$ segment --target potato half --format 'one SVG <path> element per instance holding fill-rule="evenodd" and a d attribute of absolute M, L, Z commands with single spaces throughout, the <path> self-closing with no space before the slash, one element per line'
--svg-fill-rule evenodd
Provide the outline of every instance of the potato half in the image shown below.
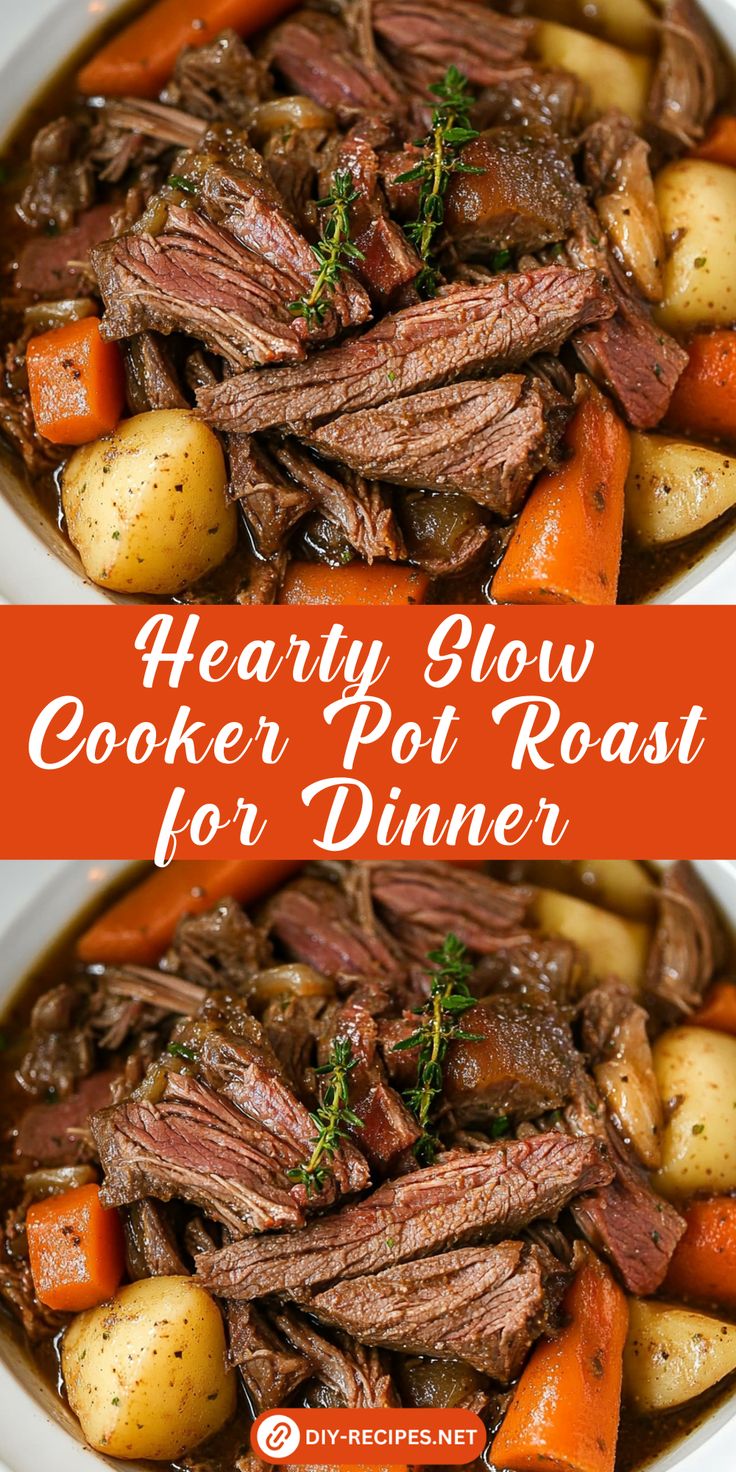
<path fill-rule="evenodd" d="M 625 515 L 627 532 L 645 545 L 667 544 L 686 538 L 711 523 L 736 504 L 736 458 L 724 452 L 706 448 L 685 440 L 668 435 L 631 433 L 631 458 L 626 487 Z"/>
<path fill-rule="evenodd" d="M 654 1070 L 664 1107 L 666 1121 L 662 1145 L 662 1166 L 654 1178 L 656 1189 L 664 1196 L 677 1200 L 701 1192 L 717 1194 L 736 1190 L 736 1038 L 704 1028 L 683 1026 L 666 1031 L 656 1041 L 653 1051 Z"/>
<path fill-rule="evenodd" d="M 720 1318 L 696 1312 L 679 1305 L 633 1299 L 630 1303 L 629 1333 L 624 1354 L 624 1396 L 641 1413 L 663 1412 L 682 1404 L 708 1390 L 736 1368 L 736 1327 Z"/>
<path fill-rule="evenodd" d="M 63 471 L 62 502 L 70 538 L 81 558 L 87 575 L 97 584 L 114 591 L 133 594 L 172 594 L 193 583 L 216 566 L 234 549 L 237 533 L 237 510 L 227 498 L 227 474 L 223 452 L 215 434 L 189 410 L 163 410 L 143 414 L 122 422 L 114 433 L 76 451 Z"/>
<path fill-rule="evenodd" d="M 236 1373 L 228 1366 L 224 1327 L 219 1309 L 206 1291 L 186 1277 L 152 1277 L 123 1288 L 110 1302 L 78 1316 L 65 1333 L 62 1346 L 62 1368 L 70 1406 L 79 1419 L 87 1441 L 94 1449 L 119 1458 L 170 1461 L 189 1452 L 221 1428 L 234 1413 L 236 1404 Z"/>
<path fill-rule="evenodd" d="M 636 124 L 644 114 L 652 70 L 650 60 L 602 40 L 553 21 L 544 21 L 539 24 L 534 43 L 538 55 L 547 65 L 561 67 L 573 73 L 588 86 L 594 112 L 603 113 L 615 107 L 627 113 Z"/>
<path fill-rule="evenodd" d="M 548 935 L 559 935 L 579 946 L 588 959 L 590 971 L 588 980 L 591 986 L 613 975 L 626 984 L 635 995 L 640 990 L 645 972 L 651 938 L 650 928 L 645 924 L 612 913 L 570 895 L 551 890 L 537 890 L 533 904 L 533 915 L 541 930 Z"/>
<path fill-rule="evenodd" d="M 658 319 L 666 329 L 688 331 L 699 325 L 728 326 L 736 320 L 736 233 L 733 226 L 736 213 L 736 170 L 716 163 L 688 158 L 667 165 L 658 174 L 655 183 L 655 193 L 663 230 L 669 249 L 664 270 L 665 292 L 662 304 L 656 311 Z"/>

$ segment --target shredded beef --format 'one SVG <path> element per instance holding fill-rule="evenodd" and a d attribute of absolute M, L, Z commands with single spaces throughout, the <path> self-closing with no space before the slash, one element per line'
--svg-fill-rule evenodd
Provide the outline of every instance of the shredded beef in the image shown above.
<path fill-rule="evenodd" d="M 338 887 L 322 879 L 304 877 L 278 891 L 267 904 L 266 915 L 269 930 L 295 959 L 313 966 L 320 973 L 345 982 L 361 978 L 386 984 L 399 981 L 404 975 L 404 968 L 377 928 L 365 929 L 353 916 L 348 898 Z"/>
<path fill-rule="evenodd" d="M 133 415 L 156 410 L 180 409 L 189 407 L 165 342 L 154 333 L 146 332 L 131 339 L 126 347 L 125 360 L 128 408 Z"/>
<path fill-rule="evenodd" d="M 131 1204 L 126 1210 L 124 1221 L 126 1249 L 126 1265 L 129 1278 L 134 1281 L 155 1276 L 187 1276 L 188 1270 L 180 1252 L 173 1226 L 164 1206 L 154 1200 L 142 1200 Z"/>
<path fill-rule="evenodd" d="M 42 127 L 31 145 L 30 178 L 21 198 L 19 212 L 27 224 L 40 229 L 52 228 L 61 232 L 67 231 L 74 225 L 78 215 L 92 206 L 95 196 L 95 177 L 90 161 L 85 157 L 86 131 L 73 117 L 62 117 Z"/>
<path fill-rule="evenodd" d="M 681 861 L 666 870 L 658 894 L 659 917 L 647 967 L 646 994 L 647 1006 L 666 1021 L 676 1021 L 697 1006 L 714 971 L 724 958 L 725 948 L 723 931 L 712 903 L 694 868 Z"/>
<path fill-rule="evenodd" d="M 111 1100 L 111 1088 L 117 1075 L 110 1069 L 93 1074 L 80 1082 L 77 1088 L 58 1101 L 35 1104 L 26 1110 L 20 1120 L 15 1133 L 14 1152 L 27 1163 L 52 1167 L 75 1164 L 94 1159 L 94 1146 L 89 1129 L 89 1118 L 92 1113 L 105 1107 Z"/>
<path fill-rule="evenodd" d="M 281 1338 L 270 1321 L 250 1303 L 228 1303 L 226 1312 L 228 1331 L 230 1360 L 239 1369 L 256 1414 L 284 1405 L 295 1391 L 314 1372 L 311 1360 L 296 1347 L 292 1347 Z"/>
<path fill-rule="evenodd" d="M 532 892 L 522 885 L 507 885 L 488 876 L 450 863 L 379 862 L 369 867 L 372 899 L 388 928 L 409 954 L 421 963 L 440 945 L 448 933 L 454 934 L 471 953 L 481 956 L 529 939 L 526 917 Z"/>
<path fill-rule="evenodd" d="M 484 371 L 518 366 L 536 352 L 558 348 L 576 328 L 610 314 L 612 307 L 593 272 L 573 272 L 563 267 L 547 267 L 535 271 L 499 277 L 483 287 L 455 287 L 439 297 L 387 317 L 361 337 L 338 348 L 324 351 L 302 366 L 234 376 L 218 387 L 203 391 L 198 398 L 206 417 L 220 429 L 254 430 L 290 426 L 301 429 L 340 413 L 377 405 L 460 378 L 470 378 Z"/>
<path fill-rule="evenodd" d="M 265 44 L 265 57 L 296 93 L 305 94 L 328 108 L 348 117 L 360 112 L 383 115 L 402 111 L 404 103 L 400 90 L 383 69 L 361 58 L 352 44 L 349 31 L 337 18 L 321 11 L 304 9 L 297 12 L 270 33 Z"/>
<path fill-rule="evenodd" d="M 238 34 L 233 29 L 226 29 L 214 40 L 203 46 L 188 48 L 180 53 L 171 79 L 161 97 L 166 104 L 199 118 L 242 126 L 247 125 L 256 106 L 269 92 L 266 70 L 253 56 Z"/>
<path fill-rule="evenodd" d="M 251 989 L 251 981 L 254 974 L 269 964 L 271 957 L 270 947 L 264 935 L 249 918 L 242 907 L 231 899 L 225 899 L 202 915 L 184 917 L 177 927 L 172 950 L 167 957 L 167 968 L 179 973 L 189 981 L 209 989 L 223 987 L 233 992 L 247 996 Z M 195 992 L 187 988 L 184 993 L 191 998 L 190 1007 L 181 1010 L 196 1010 Z"/>
<path fill-rule="evenodd" d="M 536 28 L 536 21 L 499 14 L 476 0 L 446 0 L 440 9 L 429 0 L 376 0 L 373 9 L 373 25 L 395 67 L 414 90 L 423 93 L 444 74 L 450 65 L 454 65 L 477 87 L 491 86 L 515 67 L 523 73 L 522 60 Z"/>
<path fill-rule="evenodd" d="M 285 1338 L 306 1360 L 314 1377 L 328 1394 L 329 1404 L 349 1408 L 387 1408 L 398 1404 L 390 1376 L 376 1350 L 368 1349 L 346 1335 L 340 1335 L 336 1344 L 319 1333 L 312 1322 L 302 1317 L 287 1306 L 272 1311 L 272 1318 Z M 325 1395 L 320 1395 L 320 1404 L 325 1405 Z"/>
<path fill-rule="evenodd" d="M 311 496 L 313 503 L 330 523 L 343 534 L 349 547 L 370 563 L 376 558 L 398 560 L 405 555 L 404 542 L 386 489 L 359 473 L 341 472 L 331 466 L 329 470 L 311 457 L 294 441 L 274 442 L 272 449 L 274 457 L 295 483 Z"/>
<path fill-rule="evenodd" d="M 420 1136 L 421 1130 L 400 1097 L 387 1081 L 379 1049 L 379 1026 L 376 1018 L 357 1002 L 350 1001 L 340 1008 L 320 1037 L 319 1060 L 324 1064 L 328 1059 L 333 1041 L 338 1038 L 349 1040 L 355 1067 L 351 1074 L 350 1107 L 362 1124 L 349 1130 L 352 1137 L 375 1171 L 382 1175 L 388 1174 Z"/>
<path fill-rule="evenodd" d="M 701 140 L 721 94 L 721 65 L 716 40 L 709 22 L 692 0 L 668 0 L 663 15 L 659 57 L 655 69 L 647 105 L 647 124 L 653 140 L 664 153 L 686 150 Z"/>
<path fill-rule="evenodd" d="M 611 1178 L 611 1170 L 597 1140 L 572 1140 L 562 1135 L 550 1134 L 496 1145 L 479 1154 L 450 1154 L 433 1166 L 386 1183 L 367 1198 L 311 1223 L 300 1235 L 298 1254 L 293 1251 L 293 1241 L 283 1235 L 236 1244 L 197 1259 L 198 1276 L 211 1291 L 239 1299 L 250 1299 L 273 1293 L 303 1299 L 320 1285 L 381 1270 L 455 1246 L 514 1234 L 536 1217 L 554 1217 L 571 1199 Z"/>

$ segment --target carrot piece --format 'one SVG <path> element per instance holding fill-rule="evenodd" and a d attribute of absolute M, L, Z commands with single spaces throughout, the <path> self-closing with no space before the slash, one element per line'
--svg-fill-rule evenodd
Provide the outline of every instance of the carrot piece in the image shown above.
<path fill-rule="evenodd" d="M 78 88 L 84 95 L 155 97 L 171 76 L 178 56 L 184 48 L 203 46 L 224 29 L 233 28 L 244 36 L 252 35 L 294 7 L 298 0 L 158 0 L 139 17 L 114 35 L 78 73 Z"/>
<path fill-rule="evenodd" d="M 370 565 L 357 561 L 346 566 L 332 567 L 320 563 L 292 562 L 288 567 L 279 602 L 286 604 L 319 605 L 368 606 L 417 604 L 423 602 L 429 586 L 429 576 L 418 569 L 386 563 L 375 563 Z"/>
<path fill-rule="evenodd" d="M 736 166 L 736 115 L 723 115 L 715 119 L 704 141 L 692 150 L 691 156 L 727 165 Z"/>
<path fill-rule="evenodd" d="M 126 893 L 96 920 L 77 942 L 77 953 L 83 962 L 111 964 L 150 964 L 158 960 L 171 942 L 178 923 L 183 916 L 201 913 L 226 896 L 244 903 L 255 901 L 298 869 L 298 862 L 242 859 L 225 861 L 207 860 L 175 861 L 168 868 L 156 871 Z"/>
<path fill-rule="evenodd" d="M 715 1303 L 725 1309 L 736 1309 L 736 1199 L 729 1196 L 694 1202 L 685 1212 L 686 1230 L 675 1250 L 665 1282 L 665 1289 L 675 1294 Z"/>
<path fill-rule="evenodd" d="M 699 1009 L 687 1019 L 689 1024 L 700 1026 L 736 1035 L 736 984 L 726 981 L 713 984 L 709 989 Z"/>
<path fill-rule="evenodd" d="M 35 1291 L 40 1302 L 57 1311 L 78 1312 L 97 1306 L 113 1295 L 122 1280 L 125 1263 L 124 1234 L 118 1213 L 101 1205 L 98 1185 L 86 1185 L 35 1204 L 29 1208 L 26 1220 L 30 1264 Z"/>
<path fill-rule="evenodd" d="M 591 385 L 586 390 L 564 439 L 570 458 L 555 471 L 545 473 L 538 480 L 522 510 L 492 586 L 492 596 L 500 603 L 609 605 L 616 602 L 623 533 L 624 491 L 630 456 L 629 434 L 608 400 Z"/>
<path fill-rule="evenodd" d="M 708 437 L 736 438 L 736 330 L 724 329 L 695 335 L 689 346 L 689 361 L 675 389 L 667 415 L 667 424 L 677 430 L 693 432 Z"/>
<path fill-rule="evenodd" d="M 41 435 L 58 445 L 82 445 L 113 431 L 121 418 L 124 405 L 124 373 L 122 355 L 117 344 L 104 341 L 100 334 L 99 318 L 90 317 L 30 339 L 26 359 L 31 402 L 36 427 Z"/>
<path fill-rule="evenodd" d="M 503 1422 L 492 1444 L 491 1458 L 495 1466 L 517 1472 L 614 1472 L 621 1395 L 623 1354 L 628 1325 L 627 1299 L 606 1267 L 590 1252 L 567 1293 L 564 1306 L 570 1320 L 556 1339 L 538 1343 L 518 1383 Z"/>

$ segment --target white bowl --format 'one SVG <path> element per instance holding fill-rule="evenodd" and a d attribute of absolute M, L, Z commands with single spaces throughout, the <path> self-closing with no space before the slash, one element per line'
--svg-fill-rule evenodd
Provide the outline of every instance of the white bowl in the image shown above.
<path fill-rule="evenodd" d="M 0 862 L 0 1013 L 21 980 L 67 923 L 127 866 L 118 862 L 4 862 Z M 51 1389 L 43 1384 L 31 1363 L 0 1324 L 0 1472 L 37 1472 L 46 1467 L 58 1472 L 83 1472 L 95 1461 L 123 1469 L 131 1466 L 99 1456 L 81 1444 L 78 1427 Z M 648 1468 L 650 1472 L 730 1472 L 736 1465 L 736 1394 L 689 1436 Z M 736 926 L 736 861 L 706 861 L 696 865 L 707 886 Z"/>
<path fill-rule="evenodd" d="M 61 59 L 73 53 L 82 40 L 120 7 L 123 0 L 0 0 L 0 140 L 6 136 L 27 104 L 59 66 Z M 85 578 L 78 557 L 58 531 L 36 508 L 19 478 L 0 459 L 0 601 L 22 604 L 67 604 L 120 602 L 119 598 L 102 591 Z M 659 603 L 736 604 L 736 528 L 694 567 L 679 576 L 653 601 Z M 732 57 L 736 56 L 736 0 L 699 0 L 716 27 Z"/>

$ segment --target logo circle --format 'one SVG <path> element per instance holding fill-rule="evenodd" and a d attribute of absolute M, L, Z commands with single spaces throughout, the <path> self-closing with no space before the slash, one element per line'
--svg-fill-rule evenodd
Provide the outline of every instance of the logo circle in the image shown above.
<path fill-rule="evenodd" d="M 300 1429 L 296 1422 L 285 1412 L 278 1411 L 264 1417 L 255 1431 L 254 1436 L 257 1451 L 267 1460 L 286 1460 L 299 1447 L 300 1437 Z"/>

